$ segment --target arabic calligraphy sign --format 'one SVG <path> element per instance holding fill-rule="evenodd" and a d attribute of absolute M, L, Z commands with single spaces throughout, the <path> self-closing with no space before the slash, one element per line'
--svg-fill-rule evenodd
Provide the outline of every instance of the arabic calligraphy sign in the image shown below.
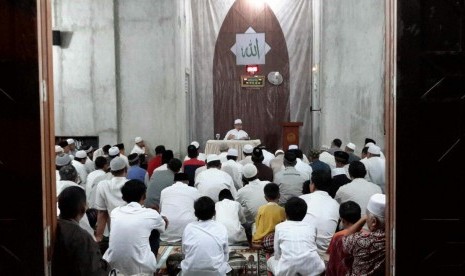
<path fill-rule="evenodd" d="M 236 65 L 261 64 L 265 64 L 266 45 L 265 40 L 265 33 L 246 33 L 242 34 L 236 34 L 236 53 Z"/>

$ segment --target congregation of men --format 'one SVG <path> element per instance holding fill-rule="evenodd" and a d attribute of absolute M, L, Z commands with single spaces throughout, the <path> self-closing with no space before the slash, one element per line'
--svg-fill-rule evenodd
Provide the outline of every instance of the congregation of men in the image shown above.
<path fill-rule="evenodd" d="M 327 275 L 375 275 L 384 272 L 384 252 L 385 160 L 381 150 L 371 138 L 365 141 L 366 156 L 357 157 L 355 143 L 348 143 L 343 148 L 341 139 L 334 139 L 329 147 L 310 150 L 308 158 L 296 144 L 272 153 L 264 147 L 242 146 L 243 160 L 238 159 L 238 149 L 226 147 L 221 155 L 201 153 L 200 143 L 194 141 L 186 147 L 188 155 L 182 159 L 175 158 L 173 152 L 160 145 L 155 148 L 155 155 L 150 160 L 143 138 L 136 136 L 131 154 L 125 157 L 124 144 L 107 145 L 97 149 L 84 145 L 77 148 L 74 139 L 63 140 L 55 147 L 59 222 L 56 242 L 60 252 L 75 252 L 76 256 L 53 260 L 55 275 L 107 275 L 111 268 L 123 275 L 142 273 L 153 275 L 158 269 L 160 243 L 180 244 L 185 258 L 179 266 L 185 275 L 204 275 L 205 271 L 215 272 L 214 275 L 224 275 L 232 270 L 228 263 L 229 245 L 244 244 L 254 249 L 265 249 L 268 254 L 268 270 L 275 275 L 319 275 L 325 271 Z M 225 136 L 225 140 L 239 140 L 250 139 L 242 129 L 242 120 L 234 121 L 235 128 Z M 359 207 L 349 224 L 339 208 L 348 202 Z M 72 242 L 71 232 L 79 234 L 86 243 L 80 245 Z M 256 239 L 257 222 L 260 230 L 267 229 Z M 87 247 L 88 253 L 70 247 Z M 340 257 L 349 261 L 333 263 Z M 364 248 L 359 248 L 358 240 L 363 241 Z M 62 264 L 67 261 L 68 269 Z M 264 158 L 270 154 L 274 158 Z"/>

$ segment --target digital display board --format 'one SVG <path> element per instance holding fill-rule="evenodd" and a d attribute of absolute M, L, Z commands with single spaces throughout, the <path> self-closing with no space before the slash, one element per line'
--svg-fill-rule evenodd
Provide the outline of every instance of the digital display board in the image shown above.
<path fill-rule="evenodd" d="M 242 75 L 241 78 L 241 87 L 248 88 L 261 88 L 265 86 L 265 76 L 252 76 Z"/>

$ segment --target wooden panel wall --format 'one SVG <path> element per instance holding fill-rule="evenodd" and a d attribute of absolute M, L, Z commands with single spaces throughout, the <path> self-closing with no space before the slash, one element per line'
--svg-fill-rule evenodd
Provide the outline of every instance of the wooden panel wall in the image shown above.
<path fill-rule="evenodd" d="M 280 122 L 289 121 L 289 58 L 285 38 L 279 23 L 273 12 L 267 4 L 255 1 L 237 0 L 230 9 L 223 23 L 218 36 L 215 49 L 213 74 L 214 104 L 214 131 L 223 137 L 227 131 L 233 128 L 233 119 L 242 118 L 244 130 L 253 138 L 261 139 L 263 144 L 272 150 L 276 149 L 281 146 L 281 131 Z M 266 41 L 272 48 L 266 56 L 266 64 L 260 66 L 260 75 L 266 75 L 272 71 L 279 71 L 285 80 L 281 85 L 275 86 L 267 82 L 264 88 L 253 90 L 240 87 L 240 76 L 246 74 L 244 66 L 236 66 L 236 58 L 230 49 L 235 43 L 236 33 L 244 33 L 250 26 L 258 33 L 265 33 Z"/>

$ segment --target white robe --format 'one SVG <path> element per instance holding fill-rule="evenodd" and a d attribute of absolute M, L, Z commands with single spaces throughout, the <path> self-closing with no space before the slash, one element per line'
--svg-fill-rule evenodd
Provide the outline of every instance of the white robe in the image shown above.
<path fill-rule="evenodd" d="M 228 234 L 228 240 L 229 244 L 234 244 L 240 242 L 247 241 L 247 239 L 244 228 L 241 224 L 246 222 L 242 208 L 239 202 L 228 200 L 230 199 L 224 199 L 215 204 L 215 212 L 216 210 L 215 221 L 216 221 L 222 224 L 226 227 Z"/>
<path fill-rule="evenodd" d="M 228 140 L 228 136 L 231 134 L 235 136 L 231 139 L 233 140 L 237 140 L 249 138 L 248 134 L 245 131 L 241 130 L 231 129 L 233 130 L 228 131 L 225 136 L 224 140 Z"/>

